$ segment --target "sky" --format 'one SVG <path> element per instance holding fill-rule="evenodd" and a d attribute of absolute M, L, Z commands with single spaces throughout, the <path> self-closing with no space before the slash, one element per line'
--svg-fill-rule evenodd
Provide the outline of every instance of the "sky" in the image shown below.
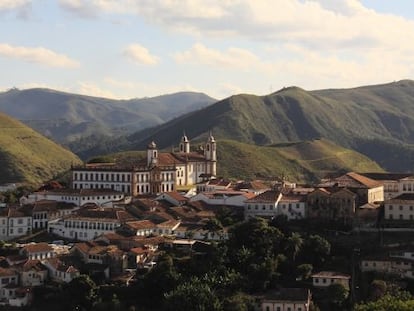
<path fill-rule="evenodd" d="M 351 87 L 385 83 L 414 78 L 414 1 L 410 0 L 222 0 L 0 0 L 0 90 L 4 91 L 14 87 L 21 89 L 41 87 L 94 96 L 122 99 L 149 97 L 183 91 L 203 92 L 217 99 L 241 93 L 264 95 L 288 86 L 298 86 L 308 90 Z"/>

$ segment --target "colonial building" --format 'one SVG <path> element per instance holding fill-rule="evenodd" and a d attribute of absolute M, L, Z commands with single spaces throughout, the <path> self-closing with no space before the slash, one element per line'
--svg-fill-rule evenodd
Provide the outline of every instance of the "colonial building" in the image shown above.
<path fill-rule="evenodd" d="M 216 175 L 216 141 L 210 132 L 208 139 L 203 148 L 198 151 L 190 151 L 190 142 L 185 134 L 183 135 L 179 147 L 179 152 L 160 153 L 154 141 L 147 146 L 147 155 L 145 159 L 132 166 L 109 164 L 89 164 L 79 167 L 72 167 L 72 187 L 75 189 L 110 189 L 122 192 L 130 195 L 149 194 L 174 191 L 178 188 L 183 188 L 194 185 Z"/>
<path fill-rule="evenodd" d="M 279 209 L 278 205 L 282 197 L 281 191 L 277 190 L 269 190 L 262 193 L 252 198 L 245 201 L 244 206 L 244 215 L 246 219 L 251 217 L 255 217 L 272 218 L 280 215 Z"/>
<path fill-rule="evenodd" d="M 57 220 L 49 222 L 49 232 L 53 233 L 67 239 L 79 240 L 86 241 L 91 240 L 104 233 L 113 232 L 125 222 L 135 220 L 133 216 L 124 210 L 117 208 L 103 208 L 97 207 L 90 209 L 85 208 L 78 210 L 75 214 L 71 214 Z"/>
<path fill-rule="evenodd" d="M 384 201 L 384 219 L 387 220 L 414 221 L 414 193 L 406 193 L 399 195 L 400 196 Z"/>
<path fill-rule="evenodd" d="M 7 240 L 19 237 L 27 234 L 32 231 L 32 217 L 30 213 L 24 209 L 18 208 L 14 208 L 11 207 L 0 210 L 0 239 Z"/>

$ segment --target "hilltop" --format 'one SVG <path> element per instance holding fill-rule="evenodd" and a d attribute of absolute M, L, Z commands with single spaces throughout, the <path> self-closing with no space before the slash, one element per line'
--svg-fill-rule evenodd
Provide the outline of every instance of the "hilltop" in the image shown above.
<path fill-rule="evenodd" d="M 116 137 L 122 134 L 126 134 L 163 123 L 183 114 L 205 107 L 216 100 L 202 93 L 188 92 L 183 92 L 149 98 L 139 98 L 124 100 L 118 100 L 81 95 L 57 91 L 49 89 L 34 88 L 25 90 L 12 89 L 6 92 L 0 93 L 0 110 L 10 116 L 19 120 L 43 134 L 62 144 L 71 144 L 72 150 L 76 150 L 78 139 L 83 139 L 83 144 L 88 139 L 87 143 L 110 137 Z"/>
<path fill-rule="evenodd" d="M 80 163 L 80 159 L 70 151 L 60 146 L 18 121 L 0 112 L 0 184 L 8 182 L 38 184 L 70 168 L 71 164 L 76 164 Z"/>
<path fill-rule="evenodd" d="M 307 91 L 297 87 L 289 87 L 265 96 L 243 94 L 232 96 L 207 107 L 172 120 L 162 125 L 141 131 L 126 137 L 124 142 L 120 141 L 112 146 L 114 150 L 144 149 L 149 140 L 154 139 L 160 147 L 170 147 L 172 142 L 178 142 L 183 130 L 194 140 L 204 140 L 209 130 L 213 130 L 216 139 L 228 139 L 250 144 L 263 146 L 281 143 L 325 138 L 340 146 L 358 151 L 368 156 L 388 170 L 393 171 L 406 171 L 412 169 L 414 156 L 414 81 L 405 80 L 387 84 L 350 89 Z"/>

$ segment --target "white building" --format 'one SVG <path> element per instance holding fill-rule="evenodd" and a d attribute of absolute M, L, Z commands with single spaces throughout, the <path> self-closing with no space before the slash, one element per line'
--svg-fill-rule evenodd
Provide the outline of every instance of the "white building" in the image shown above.
<path fill-rule="evenodd" d="M 204 180 L 208 176 L 216 176 L 216 142 L 213 136 L 210 134 L 203 150 L 194 152 L 190 151 L 190 143 L 186 135 L 182 137 L 179 147 L 179 152 L 162 153 L 158 151 L 155 142 L 151 142 L 147 148 L 147 155 L 146 159 L 132 166 L 108 164 L 91 164 L 80 167 L 72 167 L 72 187 L 75 189 L 110 189 L 122 192 L 134 196 L 140 194 L 155 194 L 174 191 L 178 188 L 183 188 L 194 185 Z"/>
<path fill-rule="evenodd" d="M 26 235 L 32 231 L 32 217 L 26 210 L 18 208 L 5 208 L 0 211 L 0 239 L 7 240 L 15 238 Z"/>
<path fill-rule="evenodd" d="M 43 260 L 42 263 L 48 270 L 50 279 L 55 280 L 53 281 L 68 283 L 72 281 L 76 277 L 80 276 L 80 272 L 74 266 L 68 265 L 67 265 L 61 261 L 57 258 L 48 258 L 50 259 Z"/>
<path fill-rule="evenodd" d="M 49 222 L 49 232 L 53 233 L 67 239 L 79 240 L 86 241 L 91 240 L 104 233 L 113 232 L 125 222 L 135 220 L 135 218 L 123 209 L 117 208 L 98 208 L 88 209 L 85 208 L 78 210 L 75 214 L 71 214 L 57 220 Z"/>
<path fill-rule="evenodd" d="M 325 288 L 328 287 L 333 284 L 339 284 L 343 285 L 346 289 L 349 289 L 349 283 L 351 278 L 349 275 L 332 271 L 322 271 L 311 275 L 313 287 Z"/>
<path fill-rule="evenodd" d="M 216 205 L 223 206 L 221 205 L 236 206 L 240 206 L 240 207 L 244 206 L 244 202 L 250 198 L 254 197 L 254 194 L 241 191 L 227 190 L 220 190 L 222 191 L 208 192 L 202 192 L 190 198 L 190 202 L 202 201 L 210 205 Z"/>
<path fill-rule="evenodd" d="M 250 199 L 245 201 L 244 206 L 244 213 L 245 219 L 252 217 L 257 217 L 270 218 L 275 217 L 280 214 L 279 209 L 279 203 L 282 198 L 282 193 L 278 190 L 269 190 L 262 193 Z"/>
<path fill-rule="evenodd" d="M 60 189 L 36 192 L 30 194 L 27 198 L 23 198 L 20 203 L 23 204 L 32 204 L 39 201 L 53 201 L 71 203 L 75 204 L 78 207 L 88 203 L 93 203 L 101 206 L 115 202 L 121 201 L 125 199 L 125 194 L 118 191 L 112 190 L 107 188 L 105 189 Z"/>
<path fill-rule="evenodd" d="M 414 193 L 406 193 L 400 195 L 397 197 L 388 200 L 384 202 L 384 219 L 389 220 L 393 220 L 410 221 L 414 220 Z"/>
<path fill-rule="evenodd" d="M 309 290 L 304 288 L 283 288 L 278 291 L 267 292 L 261 300 L 261 304 L 260 309 L 262 311 L 308 311 L 310 305 L 311 299 L 311 295 Z"/>
<path fill-rule="evenodd" d="M 301 219 L 305 218 L 306 212 L 306 199 L 307 201 L 306 195 L 283 194 L 281 199 L 279 200 L 278 209 L 279 215 L 285 215 L 288 220 Z"/>

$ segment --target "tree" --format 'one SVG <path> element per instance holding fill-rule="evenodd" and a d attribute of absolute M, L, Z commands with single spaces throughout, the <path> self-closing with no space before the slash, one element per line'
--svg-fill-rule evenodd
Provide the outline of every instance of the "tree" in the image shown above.
<path fill-rule="evenodd" d="M 309 279 L 312 273 L 313 267 L 311 264 L 302 264 L 296 267 L 296 274 L 298 278 L 302 280 L 306 280 Z"/>
<path fill-rule="evenodd" d="M 344 285 L 337 283 L 335 283 L 330 285 L 327 289 L 327 295 L 329 300 L 333 305 L 337 307 L 342 306 L 348 297 L 349 291 L 348 289 L 344 287 Z"/>
<path fill-rule="evenodd" d="M 78 308 L 78 310 L 90 310 L 96 297 L 96 285 L 90 277 L 86 275 L 81 275 L 75 278 L 70 282 L 63 287 L 63 292 L 67 298 L 67 307 L 73 309 Z"/>
<path fill-rule="evenodd" d="M 197 278 L 192 278 L 191 280 L 177 286 L 177 288 L 169 292 L 165 296 L 165 310 L 169 310 L 173 311 L 177 310 L 184 311 L 217 311 L 221 310 L 221 304 L 219 299 L 212 288 L 206 283 Z"/>
<path fill-rule="evenodd" d="M 207 231 L 207 235 L 210 233 L 217 234 L 224 229 L 220 221 L 216 218 L 211 218 L 207 220 L 203 227 L 203 229 Z"/>
<path fill-rule="evenodd" d="M 303 240 L 299 233 L 295 232 L 293 232 L 290 237 L 287 238 L 286 245 L 286 250 L 290 256 L 293 262 L 296 260 L 296 257 L 299 252 L 301 249 L 303 244 Z"/>
<path fill-rule="evenodd" d="M 414 299 L 404 299 L 398 298 L 390 295 L 386 295 L 376 301 L 373 301 L 356 305 L 354 309 L 356 311 L 410 311 L 414 310 Z"/>
<path fill-rule="evenodd" d="M 318 235 L 310 235 L 305 241 L 303 247 L 302 255 L 307 262 L 311 263 L 314 267 L 318 267 L 325 262 L 328 257 L 330 253 L 331 247 L 330 243 L 325 239 Z"/>

